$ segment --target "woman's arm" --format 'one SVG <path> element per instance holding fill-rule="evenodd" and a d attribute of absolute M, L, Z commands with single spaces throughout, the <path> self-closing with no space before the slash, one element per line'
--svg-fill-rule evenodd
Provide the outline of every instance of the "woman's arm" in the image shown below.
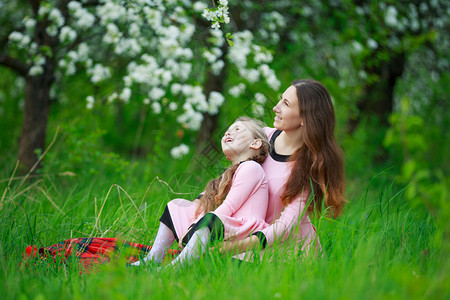
<path fill-rule="evenodd" d="M 309 195 L 309 192 L 303 192 L 292 202 L 286 206 L 278 219 L 273 224 L 259 232 L 259 238 L 256 234 L 239 241 L 227 242 L 222 243 L 219 250 L 223 253 L 229 253 L 238 254 L 255 248 L 260 245 L 264 248 L 272 246 L 276 240 L 284 240 L 289 237 L 293 227 L 298 224 L 301 219 L 307 215 L 307 203 L 306 201 Z M 259 239 L 262 235 L 263 239 Z"/>
<path fill-rule="evenodd" d="M 258 237 L 253 235 L 242 240 L 235 241 L 229 242 L 228 241 L 221 243 L 219 250 L 221 253 L 225 254 L 229 253 L 234 254 L 238 254 L 257 248 L 257 247 L 260 243 L 259 239 Z"/>

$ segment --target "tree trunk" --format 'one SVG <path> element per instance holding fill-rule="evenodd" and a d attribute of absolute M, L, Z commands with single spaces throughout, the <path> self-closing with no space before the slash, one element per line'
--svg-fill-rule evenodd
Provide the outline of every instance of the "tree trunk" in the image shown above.
<path fill-rule="evenodd" d="M 50 63 L 45 66 L 45 70 L 43 74 L 36 76 L 27 76 L 26 79 L 25 104 L 22 125 L 22 129 L 19 144 L 18 158 L 20 161 L 25 172 L 28 172 L 35 164 L 39 160 L 36 152 L 37 148 L 44 152 L 46 136 L 47 124 L 49 112 L 50 94 L 50 89 L 53 82 L 53 72 L 54 68 L 51 63 Z M 40 164 L 36 167 L 39 168 Z"/>
<path fill-rule="evenodd" d="M 207 113 L 203 113 L 203 120 L 197 136 L 196 148 L 197 152 L 202 151 L 202 147 L 203 148 L 211 143 L 212 136 L 214 132 L 217 128 L 220 111 L 215 115 L 211 115 Z M 226 62 L 225 65 L 221 71 L 218 75 L 214 75 L 210 70 L 207 74 L 207 79 L 204 88 L 206 97 L 209 97 L 209 95 L 212 91 L 216 91 L 222 93 L 223 91 L 225 76 Z M 227 42 L 223 44 L 225 45 L 221 47 L 222 53 L 221 59 L 225 61 L 225 57 L 227 53 L 228 46 Z"/>
<path fill-rule="evenodd" d="M 389 127 L 389 117 L 393 110 L 394 98 L 394 91 L 397 80 L 403 73 L 405 65 L 405 55 L 402 53 L 394 56 L 387 62 L 375 68 L 367 68 L 366 71 L 369 74 L 375 74 L 380 78 L 377 82 L 370 84 L 368 83 L 364 88 L 364 93 L 357 103 L 358 112 L 356 116 L 349 119 L 349 130 L 352 134 L 357 128 L 362 120 L 375 120 L 377 124 L 384 128 Z"/>

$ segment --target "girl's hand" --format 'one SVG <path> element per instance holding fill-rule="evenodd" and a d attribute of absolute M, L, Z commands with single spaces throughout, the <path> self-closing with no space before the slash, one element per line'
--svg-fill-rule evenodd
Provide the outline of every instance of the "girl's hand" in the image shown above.
<path fill-rule="evenodd" d="M 184 235 L 180 237 L 178 241 L 178 246 L 180 249 L 184 249 L 184 246 L 182 245 L 182 241 L 184 237 L 187 233 L 187 232 L 183 234 Z"/>

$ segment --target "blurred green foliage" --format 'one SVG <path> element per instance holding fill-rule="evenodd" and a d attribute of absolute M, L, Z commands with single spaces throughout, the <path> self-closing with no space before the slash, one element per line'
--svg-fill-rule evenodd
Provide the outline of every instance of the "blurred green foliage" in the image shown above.
<path fill-rule="evenodd" d="M 245 1 L 237 2 L 230 1 L 230 7 L 239 30 L 247 29 L 253 32 L 257 41 L 271 51 L 275 59 L 271 65 L 281 82 L 280 94 L 296 78 L 313 78 L 322 82 L 329 89 L 334 101 L 337 118 L 336 133 L 345 153 L 350 196 L 355 185 L 364 184 L 381 171 L 389 169 L 389 174 L 401 190 L 404 186 L 405 199 L 415 207 L 421 207 L 437 218 L 441 228 L 447 228 L 450 214 L 449 193 L 450 150 L 449 115 L 448 37 L 441 23 L 448 21 L 448 4 L 444 1 L 426 1 L 427 11 L 420 2 L 340 1 L 313 1 L 307 5 L 296 1 L 258 2 Z M 224 82 L 226 100 L 220 111 L 218 128 L 211 138 L 213 159 L 206 166 L 194 155 L 197 133 L 186 129 L 175 120 L 179 111 L 169 111 L 168 102 L 180 102 L 168 92 L 159 115 L 143 102 L 146 95 L 136 95 L 128 104 L 108 102 L 105 95 L 109 95 L 123 78 L 112 78 L 100 88 L 86 84 L 87 78 L 80 75 L 60 79 L 52 91 L 52 103 L 47 136 L 48 144 L 59 127 L 59 132 L 54 145 L 44 158 L 41 174 L 73 173 L 79 178 L 88 178 L 107 173 L 112 182 L 118 181 L 132 184 L 139 181 L 150 182 L 157 176 L 174 181 L 176 186 L 187 183 L 195 192 L 226 163 L 219 151 L 219 137 L 231 122 L 240 115 L 251 115 L 255 92 L 263 93 L 268 99 L 262 119 L 270 126 L 273 120 L 272 107 L 280 95 L 255 83 L 239 97 L 232 97 L 227 91 L 242 81 L 236 68 L 229 67 Z M 14 167 L 23 109 L 24 81 L 4 67 L 0 67 L 0 153 L 1 173 L 3 178 L 10 176 Z M 278 37 L 264 37 L 265 20 L 275 11 L 284 17 L 287 26 L 280 27 Z M 169 150 L 182 143 L 190 147 L 190 154 L 180 159 L 174 159 Z M 373 106 L 363 109 L 361 104 L 381 103 L 388 96 L 392 96 L 392 107 L 384 107 L 381 113 Z M 95 95 L 98 100 L 92 110 L 87 110 L 85 100 L 87 95 Z M 385 15 L 395 6 L 398 24 L 391 24 Z M 118 69 L 123 68 L 122 62 L 110 62 Z M 404 67 L 399 74 L 393 71 L 398 65 Z M 417 29 L 413 24 L 419 16 L 421 23 Z M 356 120 L 358 125 L 351 130 L 349 124 Z M 224 29 L 232 33 L 235 28 L 231 26 Z M 199 78 L 205 75 L 202 70 L 198 70 Z M 419 15 L 414 15 L 414 6 Z"/>

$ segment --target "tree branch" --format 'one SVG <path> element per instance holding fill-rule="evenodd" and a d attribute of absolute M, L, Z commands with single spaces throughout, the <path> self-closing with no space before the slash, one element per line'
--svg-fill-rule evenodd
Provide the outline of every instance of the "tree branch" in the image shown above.
<path fill-rule="evenodd" d="M 37 16 L 38 11 L 40 6 L 40 1 L 38 0 L 28 0 L 29 3 L 35 15 Z"/>
<path fill-rule="evenodd" d="M 29 66 L 25 63 L 20 60 L 3 53 L 0 53 L 0 65 L 6 66 L 7 67 L 15 71 L 20 75 L 25 77 L 28 73 Z"/>

